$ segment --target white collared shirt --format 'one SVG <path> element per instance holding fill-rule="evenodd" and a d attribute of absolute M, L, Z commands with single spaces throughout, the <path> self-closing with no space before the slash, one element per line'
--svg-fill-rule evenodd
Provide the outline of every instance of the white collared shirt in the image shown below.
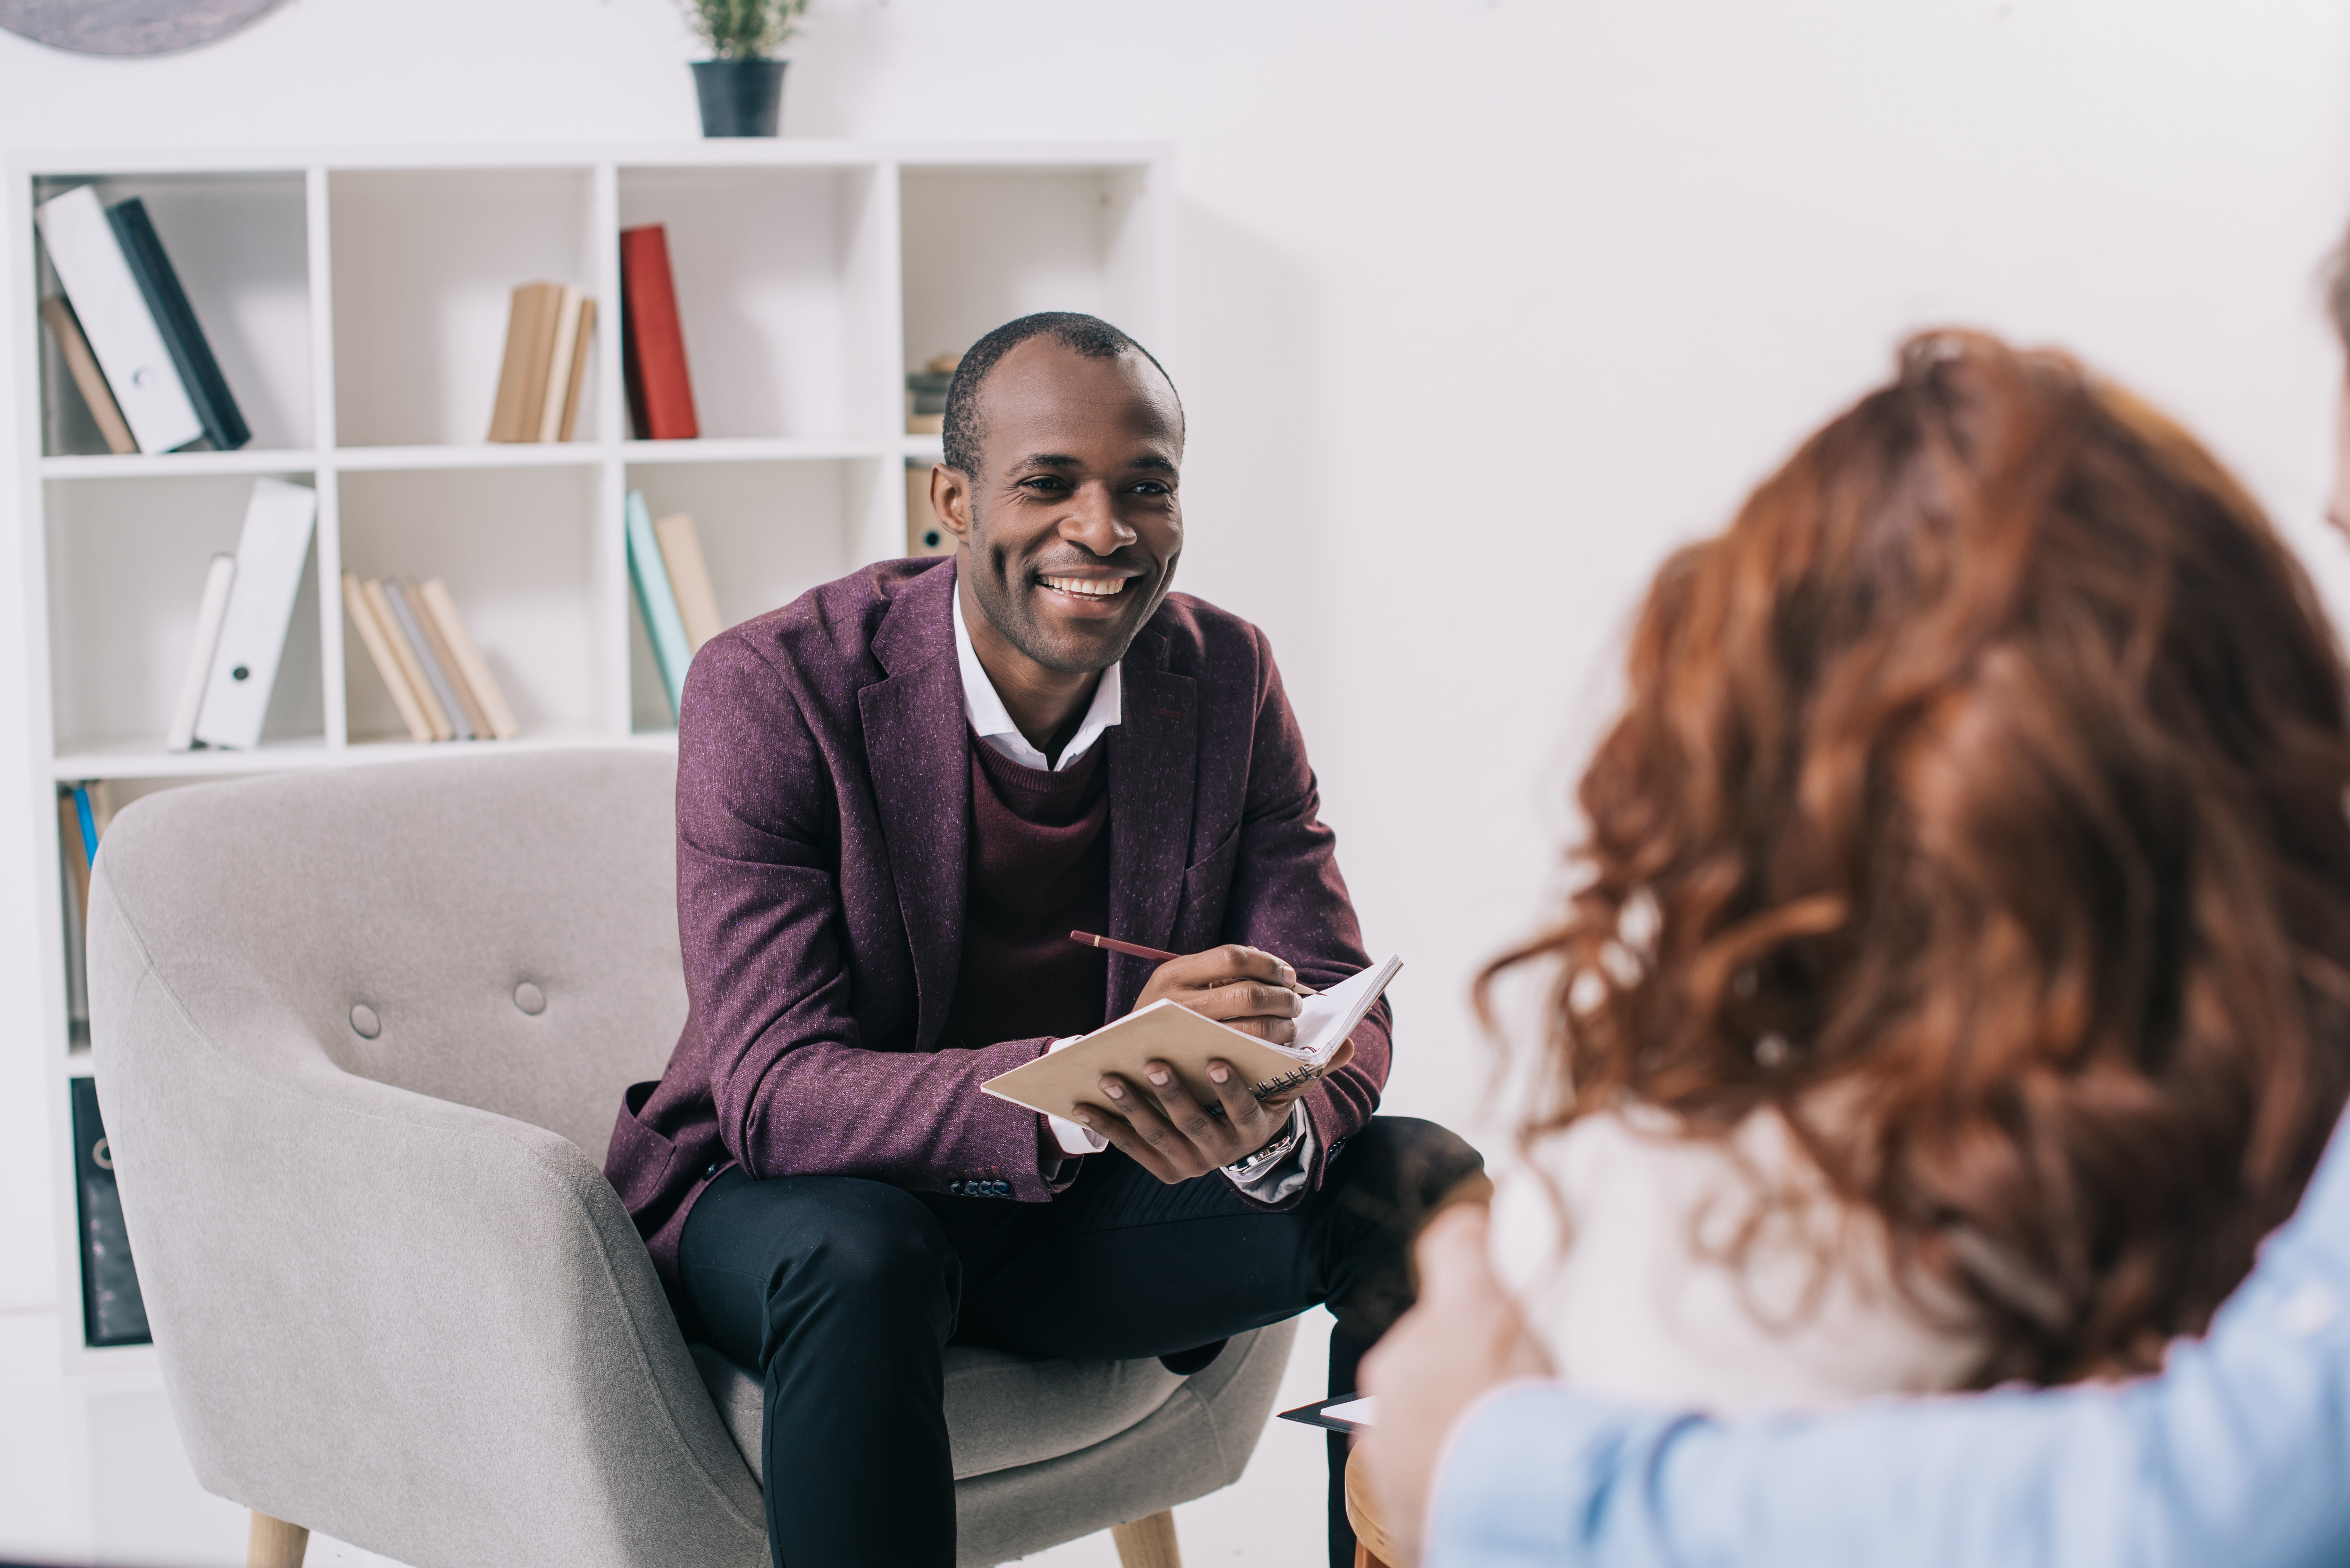
<path fill-rule="evenodd" d="M 1109 729 L 1122 722 L 1122 672 L 1117 662 L 1104 670 L 1078 732 L 1053 763 L 1020 732 L 977 655 L 965 619 L 958 584 L 952 597 L 952 618 L 964 711 L 974 734 L 1006 758 L 1039 771 L 1064 771 L 1084 757 Z M 1294 1105 L 1289 1127 L 1298 1137 L 1290 1152 L 1261 1169 L 1237 1175 L 1233 1167 L 1222 1168 L 1235 1185 L 1261 1201 L 1280 1201 L 1303 1184 L 1313 1153 L 1314 1137 L 1302 1100 Z M 1058 1116 L 1046 1117 L 1056 1143 L 1064 1153 L 1075 1157 L 1107 1149 L 1107 1140 L 1078 1124 Z M 1075 1042 L 1073 1037 L 1051 1043 L 1046 1054 Z"/>
<path fill-rule="evenodd" d="M 1076 734 L 1053 763 L 1020 732 L 977 656 L 964 617 L 959 587 L 953 596 L 953 624 L 965 712 L 974 732 L 1007 759 L 1041 771 L 1065 771 L 1084 756 L 1107 730 L 1122 722 L 1122 671 L 1117 662 L 1101 671 L 1096 691 Z"/>

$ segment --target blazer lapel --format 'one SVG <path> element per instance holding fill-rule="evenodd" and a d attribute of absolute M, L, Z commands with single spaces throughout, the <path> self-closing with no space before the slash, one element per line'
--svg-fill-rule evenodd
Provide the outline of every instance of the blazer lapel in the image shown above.
<path fill-rule="evenodd" d="M 926 574 L 902 594 L 874 635 L 873 652 L 889 677 L 858 692 L 870 779 L 912 960 L 917 989 L 917 1050 L 933 1050 L 950 1007 L 959 967 L 966 893 L 969 823 L 968 731 L 951 619 L 955 570 L 951 564 Z"/>
<path fill-rule="evenodd" d="M 1108 936 L 1148 946 L 1163 947 L 1172 933 L 1191 834 L 1198 754 L 1197 691 L 1193 680 L 1164 671 L 1167 639 L 1146 629 L 1123 659 L 1122 721 L 1107 733 L 1111 860 Z M 1122 1013 L 1148 979 L 1149 961 L 1113 954 L 1110 992 L 1112 1013 Z"/>

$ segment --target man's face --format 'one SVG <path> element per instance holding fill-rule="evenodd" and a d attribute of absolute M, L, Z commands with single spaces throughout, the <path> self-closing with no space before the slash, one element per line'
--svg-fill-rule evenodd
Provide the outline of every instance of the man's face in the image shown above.
<path fill-rule="evenodd" d="M 1169 590 L 1183 540 L 1178 483 L 1182 441 L 1180 411 L 1166 379 L 1139 354 L 1094 360 L 1042 336 L 1019 344 L 1001 359 L 980 388 L 980 473 L 968 477 L 940 470 L 941 511 L 966 549 L 961 568 L 987 619 L 1023 654 L 1048 669 L 1071 674 L 1096 671 L 1116 662 Z"/>

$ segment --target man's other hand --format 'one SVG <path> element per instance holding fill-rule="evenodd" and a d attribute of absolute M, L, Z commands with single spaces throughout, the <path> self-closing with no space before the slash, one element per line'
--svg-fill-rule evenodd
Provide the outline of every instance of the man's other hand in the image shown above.
<path fill-rule="evenodd" d="M 1361 1363 L 1360 1387 L 1378 1399 L 1378 1423 L 1362 1440 L 1363 1459 L 1391 1538 L 1418 1551 L 1437 1464 L 1450 1429 L 1485 1392 L 1511 1379 L 1550 1376 L 1553 1369 L 1491 1267 L 1487 1252 L 1488 1210 L 1477 1203 L 1445 1207 L 1428 1225 L 1417 1246 L 1419 1300 Z"/>
<path fill-rule="evenodd" d="M 1136 1012 L 1165 999 L 1276 1044 L 1293 1044 L 1301 1002 L 1295 989 L 1297 975 L 1289 964 L 1271 953 L 1240 944 L 1227 944 L 1166 961 L 1156 970 L 1136 1001 Z"/>

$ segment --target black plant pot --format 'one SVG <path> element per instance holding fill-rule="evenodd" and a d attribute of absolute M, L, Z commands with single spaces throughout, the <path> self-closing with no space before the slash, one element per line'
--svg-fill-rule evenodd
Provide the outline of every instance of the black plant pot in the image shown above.
<path fill-rule="evenodd" d="M 771 59 L 720 59 L 691 63 L 704 137 L 773 137 L 778 133 L 781 95 L 786 61 Z"/>

